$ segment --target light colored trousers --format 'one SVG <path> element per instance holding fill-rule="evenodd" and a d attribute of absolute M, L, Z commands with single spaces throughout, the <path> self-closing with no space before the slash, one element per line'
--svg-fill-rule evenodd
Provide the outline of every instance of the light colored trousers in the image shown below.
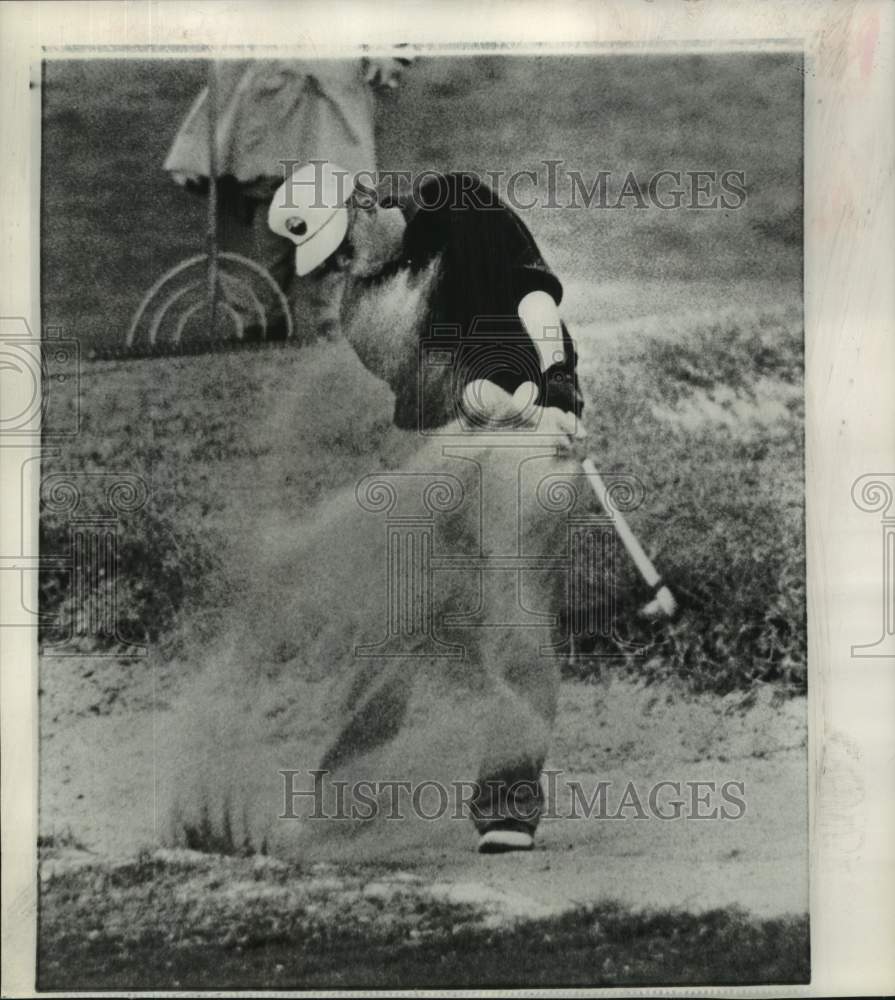
<path fill-rule="evenodd" d="M 499 819 L 518 819 L 535 827 L 542 806 L 538 782 L 556 712 L 562 658 L 544 651 L 561 639 L 567 580 L 563 565 L 540 570 L 530 559 L 567 556 L 567 516 L 544 503 L 575 465 L 524 439 L 458 433 L 426 440 L 410 461 L 331 496 L 318 510 L 259 539 L 251 554 L 251 580 L 207 666 L 170 720 L 174 731 L 159 742 L 170 755 L 160 783 L 167 803 L 167 833 L 177 844 L 260 849 L 299 858 L 349 851 L 376 856 L 423 844 L 438 849 L 460 838 L 470 816 L 481 830 Z M 448 790 L 448 813 L 429 819 L 405 801 L 402 822 L 391 822 L 381 782 L 402 782 L 412 790 L 435 782 Z M 302 819 L 284 818 L 284 771 L 296 772 L 295 784 L 309 788 L 311 770 L 324 769 L 328 820 L 307 818 L 314 799 L 307 795 L 294 802 Z M 373 782 L 381 809 L 373 818 L 351 812 L 360 782 Z M 342 781 L 343 807 L 335 817 L 332 792 Z M 526 569 L 512 569 L 515 556 L 527 557 Z"/>

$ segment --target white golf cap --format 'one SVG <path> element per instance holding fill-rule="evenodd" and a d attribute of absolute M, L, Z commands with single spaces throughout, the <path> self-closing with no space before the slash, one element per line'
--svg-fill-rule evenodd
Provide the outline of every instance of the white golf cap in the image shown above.
<path fill-rule="evenodd" d="M 271 231 L 290 240 L 296 245 L 295 270 L 298 275 L 306 275 L 330 257 L 343 241 L 347 231 L 349 218 L 346 203 L 353 189 L 352 179 L 348 172 L 329 162 L 315 161 L 295 170 L 276 192 L 269 207 L 268 224 Z"/>

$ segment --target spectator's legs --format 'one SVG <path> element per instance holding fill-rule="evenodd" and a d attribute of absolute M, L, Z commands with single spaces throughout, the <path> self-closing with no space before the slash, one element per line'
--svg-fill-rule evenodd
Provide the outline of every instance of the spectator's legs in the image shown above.
<path fill-rule="evenodd" d="M 268 201 L 280 181 L 273 179 L 247 187 L 225 177 L 219 183 L 218 237 L 220 250 L 245 256 L 265 268 L 285 295 L 291 310 L 295 338 L 300 342 L 310 342 L 322 336 L 334 337 L 338 330 L 338 319 L 343 281 L 341 274 L 327 272 L 299 277 L 294 270 L 294 244 L 271 232 L 267 224 Z M 239 274 L 238 270 L 228 266 L 224 271 L 223 297 L 242 322 L 245 336 L 251 339 L 263 336 L 257 304 L 264 309 L 268 323 L 266 338 L 277 340 L 287 336 L 275 295 L 258 280 Z M 228 275 L 247 279 L 253 295 L 238 281 L 228 279 Z"/>
<path fill-rule="evenodd" d="M 344 283 L 343 274 L 333 271 L 314 272 L 304 276 L 296 276 L 294 268 L 294 244 L 271 232 L 267 224 L 268 201 L 253 201 L 254 207 L 252 226 L 254 244 L 252 258 L 266 267 L 286 295 L 291 307 L 295 338 L 301 342 L 311 342 L 321 337 L 333 338 L 337 333 L 341 293 Z"/>

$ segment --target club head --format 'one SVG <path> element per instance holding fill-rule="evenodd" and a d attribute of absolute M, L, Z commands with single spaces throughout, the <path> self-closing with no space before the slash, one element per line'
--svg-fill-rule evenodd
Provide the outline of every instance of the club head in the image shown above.
<path fill-rule="evenodd" d="M 655 618 L 660 616 L 664 616 L 669 618 L 673 617 L 677 609 L 677 602 L 668 587 L 664 586 L 656 593 L 655 598 L 643 607 L 640 612 L 641 616 L 649 618 Z"/>

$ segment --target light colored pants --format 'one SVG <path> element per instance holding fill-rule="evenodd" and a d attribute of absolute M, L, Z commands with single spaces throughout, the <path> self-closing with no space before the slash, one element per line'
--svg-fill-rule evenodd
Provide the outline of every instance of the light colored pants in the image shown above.
<path fill-rule="evenodd" d="M 190 843 L 188 831 L 205 830 L 238 844 L 265 845 L 273 853 L 296 858 L 361 851 L 360 835 L 370 856 L 419 844 L 436 847 L 462 839 L 468 815 L 480 831 L 496 822 L 517 821 L 534 828 L 541 812 L 540 772 L 548 750 L 559 692 L 560 661 L 542 652 L 562 637 L 560 623 L 549 622 L 566 604 L 566 574 L 561 568 L 479 572 L 480 556 L 520 552 L 535 558 L 566 554 L 566 513 L 545 510 L 543 485 L 576 473 L 573 461 L 554 457 L 544 446 L 508 448 L 506 437 L 489 441 L 481 434 L 427 440 L 410 460 L 332 495 L 300 525 L 260 535 L 250 559 L 258 592 L 233 609 L 231 625 L 187 701 L 180 736 L 170 738 L 173 777 L 162 782 L 174 796 L 169 812 L 175 841 Z M 409 812 L 404 823 L 388 820 L 388 792 L 375 820 L 283 820 L 282 769 L 294 769 L 306 788 L 312 767 L 328 772 L 325 799 L 331 817 L 336 781 L 351 790 L 368 781 L 406 781 L 416 788 L 435 781 L 448 789 L 453 804 L 458 782 L 474 786 L 470 811 L 429 821 Z M 433 631 L 408 627 L 421 608 L 402 600 L 394 629 L 390 625 L 389 555 L 394 541 L 414 556 L 457 559 L 460 569 L 438 571 L 430 590 Z M 407 548 L 407 533 L 431 523 L 431 546 Z M 403 562 L 397 589 L 413 582 L 408 563 Z M 304 796 L 296 805 L 309 814 L 311 800 Z M 344 797 L 348 812 L 354 803 L 350 790 Z M 445 645 L 431 652 L 433 637 Z"/>

